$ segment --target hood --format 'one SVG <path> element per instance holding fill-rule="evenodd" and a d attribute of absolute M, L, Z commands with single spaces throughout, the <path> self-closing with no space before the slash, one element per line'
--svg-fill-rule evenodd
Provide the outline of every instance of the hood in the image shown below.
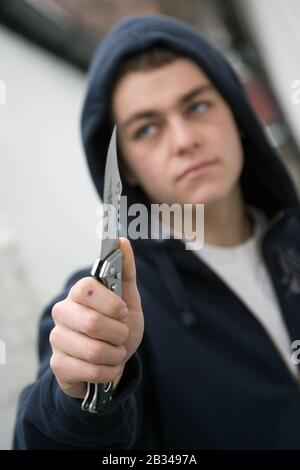
<path fill-rule="evenodd" d="M 126 58 L 150 48 L 155 45 L 161 45 L 190 58 L 198 63 L 229 105 L 243 134 L 243 143 L 245 163 L 241 177 L 242 191 L 246 202 L 259 208 L 269 217 L 273 217 L 279 210 L 284 210 L 299 206 L 298 198 L 292 182 L 285 168 L 277 154 L 266 138 L 264 131 L 249 102 L 244 88 L 236 74 L 225 58 L 195 29 L 185 23 L 170 17 L 158 15 L 128 17 L 117 25 L 100 44 L 94 53 L 89 70 L 87 90 L 82 113 L 82 139 L 91 175 L 100 197 L 103 195 L 105 160 L 112 129 L 108 112 L 112 88 L 119 64 Z M 142 189 L 130 187 L 123 182 L 123 194 L 128 196 L 128 204 L 146 201 Z"/>

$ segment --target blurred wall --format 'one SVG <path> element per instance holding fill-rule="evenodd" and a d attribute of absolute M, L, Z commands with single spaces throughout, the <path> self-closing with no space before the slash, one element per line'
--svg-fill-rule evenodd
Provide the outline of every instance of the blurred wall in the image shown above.
<path fill-rule="evenodd" d="M 42 308 L 61 288 L 67 277 L 76 269 L 90 265 L 98 254 L 99 245 L 96 235 L 97 216 L 96 211 L 98 200 L 90 182 L 81 147 L 79 129 L 79 117 L 84 91 L 84 76 L 75 69 L 0 26 L 0 78 L 6 85 L 6 103 L 0 105 L 0 340 L 6 347 L 6 365 L 0 359 L 0 448 L 9 448 L 16 400 L 22 387 L 33 379 L 36 367 L 35 344 L 38 318 Z"/>
<path fill-rule="evenodd" d="M 299 97 L 300 79 L 300 60 L 299 56 L 300 46 L 300 4 L 299 0 L 253 0 L 249 1 L 239 0 L 235 0 L 236 5 L 243 14 L 244 21 L 260 54 L 267 72 L 270 81 L 272 85 L 298 147 L 300 149 L 300 101 Z M 293 91 L 292 84 L 297 80 L 298 82 L 297 103 L 293 102 L 292 97 Z"/>

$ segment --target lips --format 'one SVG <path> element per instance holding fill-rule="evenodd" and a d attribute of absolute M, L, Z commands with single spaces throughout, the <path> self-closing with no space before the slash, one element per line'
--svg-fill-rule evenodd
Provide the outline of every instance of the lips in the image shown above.
<path fill-rule="evenodd" d="M 216 159 L 213 160 L 207 161 L 206 161 L 199 163 L 188 168 L 181 174 L 181 177 L 190 176 L 204 172 L 206 169 L 216 163 Z"/>

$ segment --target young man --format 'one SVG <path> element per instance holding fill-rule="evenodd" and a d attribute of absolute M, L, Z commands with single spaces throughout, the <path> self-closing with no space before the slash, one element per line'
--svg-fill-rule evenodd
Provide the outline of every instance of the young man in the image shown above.
<path fill-rule="evenodd" d="M 300 390 L 298 367 L 291 361 L 292 341 L 300 338 L 300 282 L 293 263 L 300 252 L 300 227 L 298 198 L 286 171 L 267 140 L 247 100 L 242 86 L 229 65 L 210 44 L 189 26 L 166 16 L 132 17 L 118 25 L 100 45 L 92 64 L 82 120 L 83 137 L 89 168 L 100 195 L 103 191 L 105 157 L 113 122 L 117 122 L 121 159 L 121 174 L 128 203 L 205 204 L 205 244 L 203 250 L 187 251 L 183 240 L 132 240 L 134 258 L 128 240 L 121 240 L 125 259 L 122 300 L 89 276 L 89 269 L 75 274 L 68 282 L 63 293 L 46 309 L 41 321 L 39 349 L 41 363 L 37 381 L 23 391 L 17 416 L 14 448 L 93 449 L 136 448 L 153 449 L 299 449 Z M 99 415 L 81 412 L 87 382 L 103 382 L 114 381 L 113 399 Z"/>

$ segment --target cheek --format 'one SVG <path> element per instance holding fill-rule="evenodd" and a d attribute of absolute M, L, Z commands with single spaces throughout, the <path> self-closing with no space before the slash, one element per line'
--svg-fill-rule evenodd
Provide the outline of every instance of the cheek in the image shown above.
<path fill-rule="evenodd" d="M 238 131 L 233 122 L 229 121 L 222 127 L 222 142 L 220 142 L 221 148 L 221 157 L 225 164 L 229 169 L 233 177 L 238 177 L 242 170 L 244 157 L 243 156 L 243 149 L 242 145 Z"/>
<path fill-rule="evenodd" d="M 131 173 L 134 177 L 135 182 L 144 189 L 146 193 L 151 199 L 162 198 L 163 196 L 162 192 L 168 176 L 168 172 L 163 159 L 159 152 L 140 150 L 136 152 L 127 153 L 126 161 Z"/>
<path fill-rule="evenodd" d="M 152 162 L 152 159 L 151 161 L 143 162 L 144 163 L 140 165 L 137 170 L 140 176 L 143 180 L 147 180 L 151 178 L 151 177 L 155 177 L 160 174 L 159 167 L 156 162 Z"/>
<path fill-rule="evenodd" d="M 139 166 L 137 177 L 139 181 L 141 186 L 143 187 L 145 191 L 152 200 L 163 197 L 163 191 L 165 180 L 165 176 L 164 178 L 165 172 L 161 167 L 154 163 L 150 164 Z"/>
<path fill-rule="evenodd" d="M 141 148 L 132 149 L 128 149 L 127 157 L 127 161 L 132 173 L 134 174 L 138 182 L 143 185 L 146 183 L 146 185 L 156 182 L 154 180 L 160 181 L 162 177 L 166 172 L 166 170 L 164 167 L 163 159 L 160 153 L 152 149 L 146 149 L 141 147 Z"/>
<path fill-rule="evenodd" d="M 233 139 L 232 146 L 232 151 L 230 152 L 231 158 L 230 165 L 231 163 L 232 173 L 236 175 L 236 179 L 240 177 L 242 170 L 244 162 L 243 150 L 242 145 L 239 139 Z"/>

